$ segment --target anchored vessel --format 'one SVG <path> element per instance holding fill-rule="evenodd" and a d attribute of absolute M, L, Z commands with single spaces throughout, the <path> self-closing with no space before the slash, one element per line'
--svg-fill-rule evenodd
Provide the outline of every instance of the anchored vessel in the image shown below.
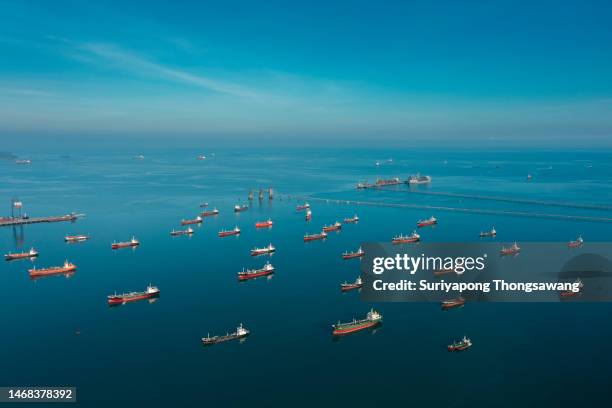
<path fill-rule="evenodd" d="M 124 242 L 114 242 L 110 245 L 112 249 L 117 249 L 131 247 L 135 247 L 140 245 L 140 242 L 133 237 L 130 241 Z"/>
<path fill-rule="evenodd" d="M 569 242 L 568 245 L 569 248 L 574 248 L 581 247 L 584 242 L 583 238 L 580 235 L 576 240 L 572 241 Z"/>
<path fill-rule="evenodd" d="M 266 221 L 255 222 L 257 223 L 255 224 L 256 228 L 267 228 L 272 227 L 273 223 L 271 219 L 269 219 Z"/>
<path fill-rule="evenodd" d="M 66 260 L 62 266 L 55 266 L 39 269 L 33 268 L 28 270 L 30 277 L 37 277 L 49 275 L 62 274 L 74 272 L 77 266 L 71 263 Z"/>
<path fill-rule="evenodd" d="M 242 324 L 240 324 L 234 333 L 227 333 L 226 335 L 209 337 L 210 335 L 202 339 L 203 345 L 212 345 L 225 342 L 232 340 L 242 339 L 248 336 L 250 333 L 249 329 L 244 328 Z"/>
<path fill-rule="evenodd" d="M 495 237 L 497 233 L 494 227 L 489 231 L 480 232 L 479 237 L 483 238 L 486 237 Z"/>
<path fill-rule="evenodd" d="M 382 323 L 382 315 L 373 309 L 371 309 L 367 314 L 366 318 L 361 320 L 352 319 L 354 320 L 352 322 L 344 323 L 339 322 L 332 326 L 333 330 L 332 334 L 336 336 L 349 334 L 370 328 L 375 327 Z"/>
<path fill-rule="evenodd" d="M 578 277 L 575 282 L 578 286 L 578 291 L 576 292 L 570 290 L 561 292 L 560 295 L 561 298 L 565 299 L 573 297 L 578 296 L 581 294 L 584 284 L 582 282 Z"/>
<path fill-rule="evenodd" d="M 208 211 L 204 211 L 200 213 L 201 218 L 202 217 L 215 216 L 219 214 L 219 210 L 217 208 L 213 208 L 215 209 Z"/>
<path fill-rule="evenodd" d="M 208 202 L 204 202 L 200 204 L 200 208 L 204 208 L 208 207 L 209 203 Z"/>
<path fill-rule="evenodd" d="M 399 177 L 394 177 L 396 178 L 386 179 L 377 179 L 375 185 L 376 187 L 392 185 L 396 185 L 401 184 L 401 181 Z"/>
<path fill-rule="evenodd" d="M 359 277 L 352 283 L 348 283 L 346 282 L 341 284 L 341 291 L 344 292 L 362 288 L 363 287 L 363 283 L 361 277 Z"/>
<path fill-rule="evenodd" d="M 351 223 L 357 223 L 359 221 L 359 217 L 356 215 L 355 215 L 351 218 L 346 218 L 342 221 L 346 224 Z"/>
<path fill-rule="evenodd" d="M 251 256 L 256 256 L 266 254 L 270 254 L 275 252 L 275 247 L 271 244 L 270 243 L 267 247 L 259 248 L 255 248 L 251 250 Z"/>
<path fill-rule="evenodd" d="M 463 307 L 465 303 L 465 299 L 462 297 L 441 301 L 441 306 L 442 310 L 446 310 L 454 308 Z"/>
<path fill-rule="evenodd" d="M 69 242 L 71 243 L 76 242 L 80 242 L 88 240 L 90 237 L 87 235 L 71 235 L 73 236 L 68 235 L 70 236 L 65 236 L 65 242 Z"/>
<path fill-rule="evenodd" d="M 428 219 L 423 220 L 419 220 L 417 223 L 417 227 L 420 228 L 437 224 L 437 219 L 433 216 Z"/>
<path fill-rule="evenodd" d="M 160 291 L 156 286 L 148 285 L 145 291 L 141 292 L 132 292 L 120 294 L 116 294 L 107 296 L 108 304 L 112 306 L 117 305 L 121 305 L 126 303 L 145 299 L 149 299 L 159 297 Z"/>
<path fill-rule="evenodd" d="M 198 224 L 202 223 L 203 220 L 201 216 L 197 216 L 195 219 L 183 220 L 181 221 L 181 225 L 185 225 Z"/>
<path fill-rule="evenodd" d="M 31 258 L 36 257 L 40 254 L 33 248 L 32 247 L 29 251 L 20 253 L 9 253 L 4 255 L 6 261 L 10 261 L 13 260 Z"/>
<path fill-rule="evenodd" d="M 341 230 L 342 226 L 342 224 L 337 221 L 334 224 L 329 226 L 327 225 L 324 226 L 323 229 L 324 232 L 329 232 L 339 230 Z"/>
<path fill-rule="evenodd" d="M 238 273 L 238 279 L 241 281 L 252 279 L 273 274 L 274 272 L 274 267 L 268 261 L 264 266 L 264 267 L 260 269 L 252 270 L 248 269 Z"/>
<path fill-rule="evenodd" d="M 220 237 L 224 237 L 234 235 L 239 235 L 241 231 L 240 230 L 237 226 L 232 230 L 223 230 L 218 233 L 219 238 Z"/>
<path fill-rule="evenodd" d="M 415 231 L 410 235 L 406 236 L 402 234 L 395 236 L 392 240 L 392 244 L 398 245 L 397 244 L 411 243 L 418 242 L 420 239 L 420 235 Z"/>
<path fill-rule="evenodd" d="M 349 259 L 358 258 L 363 257 L 365 253 L 361 247 L 358 247 L 360 248 L 356 251 L 352 252 L 345 252 L 342 256 L 342 258 L 346 260 Z"/>
<path fill-rule="evenodd" d="M 424 175 L 426 176 L 421 176 L 421 175 L 417 173 L 416 175 L 411 175 L 406 181 L 406 183 L 411 185 L 424 184 L 430 184 L 432 179 L 431 176 Z"/>
<path fill-rule="evenodd" d="M 296 210 L 299 211 L 300 211 L 311 208 L 310 207 L 310 204 L 306 202 L 307 203 L 305 203 L 301 205 L 296 206 Z"/>
<path fill-rule="evenodd" d="M 512 246 L 505 248 L 507 247 L 502 247 L 502 249 L 500 251 L 500 255 L 502 256 L 518 254 L 520 252 L 520 248 L 515 241 Z"/>
<path fill-rule="evenodd" d="M 307 233 L 304 237 L 304 242 L 308 242 L 309 241 L 325 239 L 327 237 L 327 233 L 325 232 L 320 232 L 322 233 L 308 235 Z"/>
<path fill-rule="evenodd" d="M 454 342 L 451 344 L 447 346 L 448 351 L 455 352 L 463 351 L 467 349 L 472 346 L 472 341 L 468 338 L 465 335 L 462 340 L 458 342 Z"/>
<path fill-rule="evenodd" d="M 236 212 L 236 213 L 245 211 L 249 208 L 248 207 L 247 205 L 242 205 L 236 204 L 234 207 L 234 212 Z"/>
<path fill-rule="evenodd" d="M 310 221 L 312 217 L 312 213 L 310 209 L 307 209 L 305 219 L 306 221 Z"/>
<path fill-rule="evenodd" d="M 171 236 L 177 236 L 186 235 L 190 235 L 194 233 L 194 231 L 191 227 L 188 228 L 184 230 L 175 230 L 173 229 L 170 233 Z"/>

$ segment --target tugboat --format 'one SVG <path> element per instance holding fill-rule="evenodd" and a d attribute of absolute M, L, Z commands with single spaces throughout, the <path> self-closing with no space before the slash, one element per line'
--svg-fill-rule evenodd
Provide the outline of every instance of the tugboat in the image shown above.
<path fill-rule="evenodd" d="M 126 303 L 146 299 L 156 298 L 159 297 L 160 291 L 156 286 L 148 285 L 144 292 L 132 292 L 120 294 L 116 294 L 107 296 L 109 306 L 113 306 L 122 305 Z"/>
<path fill-rule="evenodd" d="M 397 244 L 414 243 L 419 241 L 420 239 L 420 235 L 414 231 L 411 235 L 407 236 L 405 236 L 402 234 L 398 235 L 400 236 L 395 236 L 392 240 L 392 244 L 397 245 Z"/>
<path fill-rule="evenodd" d="M 502 247 L 500 254 L 501 256 L 514 255 L 519 253 L 520 252 L 520 248 L 515 241 L 512 246 L 505 248 L 507 247 Z"/>
<path fill-rule="evenodd" d="M 489 231 L 481 231 L 479 235 L 480 238 L 491 237 L 495 237 L 497 233 L 494 227 Z"/>
<path fill-rule="evenodd" d="M 275 270 L 273 266 L 268 261 L 263 268 L 255 270 L 250 270 L 248 269 L 238 273 L 238 277 L 239 281 L 243 281 L 273 274 Z"/>
<path fill-rule="evenodd" d="M 310 221 L 312 217 L 312 213 L 310 209 L 307 209 L 305 219 L 306 221 Z"/>
<path fill-rule="evenodd" d="M 204 211 L 200 213 L 200 216 L 203 217 L 215 216 L 219 214 L 219 210 L 217 208 L 213 208 L 215 209 L 208 211 Z"/>
<path fill-rule="evenodd" d="M 187 225 L 198 224 L 202 223 L 203 220 L 201 216 L 198 216 L 194 219 L 186 220 L 182 220 L 181 223 L 182 226 Z"/>
<path fill-rule="evenodd" d="M 9 253 L 4 255 L 6 261 L 16 260 L 20 259 L 33 258 L 38 256 L 40 254 L 33 248 L 31 248 L 28 252 L 18 253 Z"/>
<path fill-rule="evenodd" d="M 584 242 L 583 238 L 581 236 L 577 236 L 579 237 L 575 240 L 569 242 L 568 245 L 569 248 L 577 248 L 582 246 Z"/>
<path fill-rule="evenodd" d="M 341 230 L 342 226 L 342 224 L 337 221 L 334 224 L 329 226 L 327 225 L 324 226 L 323 229 L 324 232 L 329 232 L 334 231 Z"/>
<path fill-rule="evenodd" d="M 581 295 L 581 293 L 584 285 L 582 282 L 578 277 L 574 283 L 578 285 L 578 290 L 579 291 L 575 292 L 571 290 L 566 291 L 562 291 L 559 296 L 563 299 L 566 299 Z"/>
<path fill-rule="evenodd" d="M 465 335 L 462 340 L 458 342 L 454 342 L 451 344 L 447 346 L 448 351 L 452 352 L 456 352 L 463 351 L 467 349 L 472 346 L 472 341 L 468 338 Z"/>
<path fill-rule="evenodd" d="M 448 309 L 463 307 L 465 303 L 465 299 L 462 297 L 458 297 L 458 298 L 447 300 L 442 301 L 441 304 L 441 309 L 444 310 L 450 310 Z"/>
<path fill-rule="evenodd" d="M 359 217 L 357 215 L 353 215 L 355 216 L 351 218 L 346 218 L 342 221 L 346 224 L 353 223 L 357 223 L 359 221 Z"/>
<path fill-rule="evenodd" d="M 62 266 L 54 266 L 46 268 L 40 269 L 33 268 L 28 270 L 30 277 L 34 278 L 43 276 L 59 274 L 67 274 L 76 271 L 76 265 L 72 264 L 66 260 Z"/>
<path fill-rule="evenodd" d="M 184 230 L 175 230 L 173 229 L 170 233 L 171 236 L 191 235 L 195 232 L 194 231 L 191 227 L 188 228 Z"/>
<path fill-rule="evenodd" d="M 234 212 L 237 213 L 246 211 L 248 208 L 248 206 L 246 205 L 242 205 L 236 204 L 234 207 Z"/>
<path fill-rule="evenodd" d="M 133 237 L 130 241 L 124 242 L 114 242 L 111 244 L 111 248 L 114 249 L 118 249 L 130 247 L 135 247 L 140 245 L 140 242 Z"/>
<path fill-rule="evenodd" d="M 296 206 L 296 211 L 300 211 L 311 208 L 310 207 L 310 204 L 306 202 L 307 203 L 305 203 L 301 205 Z"/>
<path fill-rule="evenodd" d="M 405 182 L 410 185 L 428 184 L 431 183 L 432 177 L 427 175 L 423 176 L 422 176 L 418 173 L 415 175 L 411 175 Z"/>
<path fill-rule="evenodd" d="M 363 287 L 363 283 L 361 277 L 359 277 L 352 283 L 348 283 L 346 282 L 341 284 L 341 291 L 344 292 L 362 288 Z"/>
<path fill-rule="evenodd" d="M 318 234 L 310 234 L 312 235 L 307 234 L 303 237 L 305 243 L 306 242 L 317 240 L 326 239 L 327 235 L 327 233 L 326 232 L 322 232 Z"/>
<path fill-rule="evenodd" d="M 257 256 L 267 254 L 271 254 L 275 252 L 275 247 L 271 244 L 270 243 L 267 247 L 259 248 L 255 248 L 251 250 L 251 256 Z"/>
<path fill-rule="evenodd" d="M 347 252 L 343 253 L 342 258 L 345 260 L 363 257 L 365 253 L 361 247 L 358 247 L 360 248 L 356 251 L 352 252 Z"/>
<path fill-rule="evenodd" d="M 223 230 L 218 233 L 219 238 L 220 237 L 224 237 L 234 235 L 239 235 L 241 231 L 240 230 L 237 226 L 232 230 Z"/>
<path fill-rule="evenodd" d="M 351 322 L 343 323 L 339 322 L 332 326 L 333 330 L 332 334 L 335 336 L 345 335 L 349 334 L 370 328 L 375 327 L 381 324 L 383 319 L 382 315 L 373 309 L 371 309 L 367 314 L 366 318 L 361 320 L 357 320 L 355 319 Z"/>
<path fill-rule="evenodd" d="M 70 236 L 65 236 L 65 242 L 73 243 L 78 242 L 82 242 L 88 240 L 90 237 L 87 235 L 74 235 L 72 236 L 68 235 Z"/>
<path fill-rule="evenodd" d="M 207 334 L 207 337 L 201 339 L 204 346 L 205 345 L 212 345 L 225 342 L 232 340 L 242 339 L 248 336 L 250 333 L 249 329 L 244 328 L 242 324 L 240 324 L 234 333 L 227 333 L 226 335 L 209 337 L 211 336 Z"/>
<path fill-rule="evenodd" d="M 428 219 L 423 220 L 419 220 L 417 223 L 417 227 L 420 228 L 430 226 L 437 224 L 437 219 L 433 216 Z"/>
<path fill-rule="evenodd" d="M 268 228 L 273 226 L 273 223 L 271 219 L 266 220 L 268 221 L 260 221 L 255 223 L 256 228 Z"/>

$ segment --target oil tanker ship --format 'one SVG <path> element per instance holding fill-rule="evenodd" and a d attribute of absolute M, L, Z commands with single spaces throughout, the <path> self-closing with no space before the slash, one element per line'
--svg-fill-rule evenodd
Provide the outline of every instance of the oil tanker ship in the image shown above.
<path fill-rule="evenodd" d="M 193 229 L 189 227 L 189 228 L 182 230 L 175 230 L 173 229 L 170 233 L 171 236 L 176 236 L 187 235 L 189 236 L 193 234 L 194 232 L 194 230 Z"/>
<path fill-rule="evenodd" d="M 417 223 L 417 227 L 420 228 L 421 228 L 434 225 L 437 224 L 437 219 L 433 216 L 428 219 L 423 220 L 419 220 Z"/>
<path fill-rule="evenodd" d="M 135 247 L 140 245 L 140 242 L 133 237 L 130 241 L 122 242 L 114 242 L 111 244 L 111 248 L 114 249 L 118 249 L 131 247 Z"/>
<path fill-rule="evenodd" d="M 577 248 L 582 246 L 584 242 L 583 238 L 581 236 L 577 236 L 579 237 L 575 240 L 569 242 L 568 245 L 569 248 Z"/>
<path fill-rule="evenodd" d="M 359 217 L 356 215 L 355 215 L 351 218 L 346 218 L 342 221 L 346 224 L 353 223 L 357 223 L 359 221 Z"/>
<path fill-rule="evenodd" d="M 234 206 L 234 212 L 236 212 L 237 213 L 246 211 L 248 208 L 248 206 L 246 205 L 240 205 L 238 204 Z"/>
<path fill-rule="evenodd" d="M 332 334 L 335 336 L 345 335 L 353 333 L 370 328 L 375 327 L 381 324 L 383 319 L 382 315 L 373 309 L 371 309 L 367 314 L 366 318 L 361 320 L 352 319 L 354 320 L 352 322 L 344 323 L 339 322 L 331 327 L 333 328 Z"/>
<path fill-rule="evenodd" d="M 209 210 L 201 212 L 199 216 L 204 217 L 215 216 L 219 214 L 219 210 L 216 208 L 212 209 L 214 210 Z"/>
<path fill-rule="evenodd" d="M 333 224 L 328 226 L 329 225 L 325 225 L 323 228 L 323 231 L 326 232 L 336 231 L 341 230 L 342 226 L 342 224 L 337 221 Z"/>
<path fill-rule="evenodd" d="M 303 239 L 304 239 L 304 242 L 308 242 L 310 241 L 326 239 L 327 235 L 327 233 L 325 232 L 320 232 L 322 233 L 314 234 L 306 234 Z"/>
<path fill-rule="evenodd" d="M 352 283 L 348 283 L 346 282 L 341 284 L 341 291 L 344 292 L 359 289 L 363 287 L 363 282 L 360 276 Z"/>
<path fill-rule="evenodd" d="M 465 335 L 462 340 L 458 342 L 454 342 L 451 344 L 447 346 L 448 351 L 452 352 L 456 352 L 463 351 L 467 349 L 472 346 L 472 341 L 468 338 Z"/>
<path fill-rule="evenodd" d="M 400 236 L 395 236 L 392 240 L 392 244 L 397 245 L 397 244 L 414 243 L 419 241 L 420 239 L 420 235 L 414 231 L 411 235 L 405 236 L 402 234 L 398 235 Z"/>
<path fill-rule="evenodd" d="M 191 219 L 185 220 L 186 219 L 181 220 L 181 225 L 185 226 L 186 225 L 199 224 L 203 222 L 203 220 L 201 216 L 197 216 L 195 219 Z"/>
<path fill-rule="evenodd" d="M 71 263 L 66 260 L 62 266 L 55 266 L 39 269 L 33 268 L 28 271 L 30 276 L 32 278 L 50 275 L 63 274 L 73 273 L 76 269 L 76 265 Z"/>
<path fill-rule="evenodd" d="M 342 256 L 342 258 L 346 260 L 350 259 L 363 257 L 365 253 L 361 247 L 356 251 L 352 252 L 345 252 Z"/>
<path fill-rule="evenodd" d="M 450 310 L 448 309 L 463 307 L 465 303 L 465 299 L 462 297 L 441 301 L 441 309 L 444 310 Z"/>
<path fill-rule="evenodd" d="M 275 252 L 275 247 L 271 244 L 270 243 L 267 247 L 259 248 L 253 248 L 251 251 L 251 256 L 257 256 L 267 254 L 271 254 Z"/>
<path fill-rule="evenodd" d="M 312 217 L 312 213 L 310 209 L 307 209 L 306 213 L 305 218 L 306 221 L 310 221 Z"/>
<path fill-rule="evenodd" d="M 504 247 L 500 250 L 500 254 L 501 256 L 514 255 L 519 253 L 520 252 L 520 248 L 515 241 L 512 246 L 508 247 Z"/>
<path fill-rule="evenodd" d="M 88 235 L 84 235 L 80 234 L 81 235 L 71 235 L 65 236 L 65 242 L 71 243 L 82 242 L 88 240 L 90 237 Z"/>
<path fill-rule="evenodd" d="M 497 233 L 495 229 L 495 227 L 494 227 L 489 231 L 481 231 L 479 235 L 480 238 L 493 237 L 495 237 Z"/>
<path fill-rule="evenodd" d="M 156 286 L 148 285 L 145 291 L 141 292 L 132 292 L 120 294 L 115 294 L 107 296 L 107 301 L 110 306 L 114 306 L 121 305 L 127 303 L 146 299 L 150 299 L 159 297 L 160 291 Z"/>
<path fill-rule="evenodd" d="M 248 269 L 238 273 L 238 277 L 239 281 L 243 281 L 273 274 L 275 270 L 273 266 L 268 261 L 263 268 L 250 270 Z"/>
<path fill-rule="evenodd" d="M 296 211 L 300 211 L 311 208 L 310 207 L 310 204 L 306 202 L 307 203 L 305 203 L 301 205 L 296 206 Z"/>
<path fill-rule="evenodd" d="M 271 219 L 266 220 L 268 221 L 260 221 L 255 223 L 256 228 L 269 228 L 273 226 L 273 223 Z"/>
<path fill-rule="evenodd" d="M 237 225 L 234 229 L 230 230 L 223 230 L 218 233 L 218 236 L 221 237 L 225 237 L 235 235 L 239 235 L 241 231 Z"/>
<path fill-rule="evenodd" d="M 234 340 L 239 340 L 247 337 L 250 333 L 249 329 L 244 328 L 241 323 L 237 328 L 235 332 L 220 336 L 215 336 L 211 337 L 208 334 L 207 337 L 201 339 L 204 346 L 205 345 L 212 345 L 229 341 Z"/>
<path fill-rule="evenodd" d="M 33 258 L 38 256 L 40 254 L 32 247 L 29 251 L 20 253 L 13 253 L 9 252 L 9 253 L 4 255 L 6 261 L 16 260 L 20 259 Z"/>

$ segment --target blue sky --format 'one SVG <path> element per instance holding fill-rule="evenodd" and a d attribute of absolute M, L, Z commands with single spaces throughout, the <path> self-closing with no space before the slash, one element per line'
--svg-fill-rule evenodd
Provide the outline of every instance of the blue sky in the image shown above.
<path fill-rule="evenodd" d="M 294 138 L 317 137 L 418 140 L 516 140 L 548 142 L 563 140 L 611 144 L 612 121 L 612 6 L 608 2 L 566 1 L 496 1 L 308 2 L 150 2 L 0 1 L 0 135 L 29 134 L 75 134 L 96 137 L 111 135 L 163 135 Z"/>

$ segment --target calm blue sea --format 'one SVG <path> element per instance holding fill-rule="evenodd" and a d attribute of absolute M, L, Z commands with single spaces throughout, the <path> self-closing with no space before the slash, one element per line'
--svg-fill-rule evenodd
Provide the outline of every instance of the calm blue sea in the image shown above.
<path fill-rule="evenodd" d="M 378 406 L 385 403 L 407 406 L 590 406 L 608 404 L 612 382 L 610 304 L 470 304 L 459 310 L 440 312 L 438 304 L 365 304 L 356 292 L 341 294 L 338 286 L 359 276 L 359 261 L 343 261 L 339 255 L 365 241 L 387 241 L 395 234 L 412 232 L 416 220 L 435 215 L 440 225 L 423 232 L 423 239 L 432 242 L 475 241 L 479 231 L 495 226 L 500 244 L 515 241 L 569 241 L 581 233 L 586 241 L 610 241 L 612 224 L 581 221 L 327 203 L 312 201 L 313 220 L 308 225 L 295 209 L 297 196 L 558 214 L 612 217 L 612 211 L 411 194 L 404 185 L 387 191 L 356 191 L 356 181 L 421 173 L 433 175 L 433 184 L 420 190 L 612 206 L 612 152 L 536 151 L 532 152 L 373 150 L 228 149 L 129 149 L 17 152 L 33 161 L 28 167 L 0 160 L 0 215 L 10 214 L 10 199 L 19 198 L 30 216 L 57 215 L 73 211 L 87 214 L 76 223 L 42 224 L 0 229 L 1 253 L 36 247 L 40 252 L 37 267 L 60 264 L 67 258 L 79 266 L 72 278 L 58 276 L 31 281 L 27 273 L 31 261 L 2 262 L 0 269 L 2 331 L 0 385 L 69 385 L 78 387 L 79 405 L 217 406 L 262 405 L 304 406 L 325 405 Z M 386 318 L 380 329 L 332 341 L 330 324 L 362 316 L 374 305 Z M 265 258 L 250 258 L 248 249 L 272 243 L 278 248 L 271 260 L 277 271 L 273 278 L 237 283 L 236 271 L 265 264 Z M 105 296 L 116 291 L 143 290 L 149 282 L 158 286 L 162 295 L 156 303 L 140 302 L 109 309 Z M 203 200 L 220 209 L 220 216 L 206 219 L 191 238 L 168 236 L 182 218 L 195 217 Z M 357 213 L 362 220 L 321 242 L 302 243 L 303 234 Z M 203 349 L 200 337 L 232 331 L 241 322 L 253 332 L 245 343 L 232 342 Z M 233 214 L 233 204 L 247 201 L 248 190 L 273 186 L 277 193 L 275 201 L 255 201 L 247 213 Z M 466 353 L 449 354 L 444 346 L 464 335 L 471 336 L 475 346 Z M 135 250 L 111 251 L 112 240 L 129 240 L 134 234 L 143 244 Z M 78 233 L 91 234 L 90 242 L 66 245 L 63 236 Z M 217 231 L 237 225 L 244 231 L 239 237 L 217 238 Z M 271 217 L 274 228 L 256 232 L 254 222 Z M 194 159 L 201 152 L 209 157 L 202 162 Z M 144 154 L 144 160 L 133 160 L 135 154 Z"/>

